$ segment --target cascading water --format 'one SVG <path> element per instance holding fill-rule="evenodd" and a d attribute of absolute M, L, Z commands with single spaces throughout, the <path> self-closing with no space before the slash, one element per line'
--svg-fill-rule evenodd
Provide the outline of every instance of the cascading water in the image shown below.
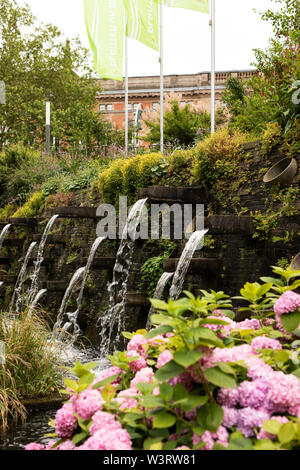
<path fill-rule="evenodd" d="M 89 255 L 88 259 L 87 264 L 84 268 L 80 268 L 75 274 L 72 279 L 64 297 L 56 323 L 54 327 L 54 333 L 58 330 L 64 331 L 64 332 L 68 331 L 71 326 L 73 326 L 72 339 L 73 341 L 78 337 L 81 332 L 77 321 L 81 306 L 84 290 L 90 269 L 92 265 L 96 252 L 101 243 L 105 240 L 105 237 L 99 237 L 94 242 Z M 75 285 L 82 275 L 83 277 L 80 290 L 79 295 L 76 301 L 77 303 L 77 308 L 75 312 L 71 313 L 67 313 L 66 310 L 69 299 L 73 292 Z M 63 325 L 64 320 L 66 315 L 68 321 Z"/>
<path fill-rule="evenodd" d="M 201 230 L 193 233 L 191 236 L 184 249 L 178 264 L 176 271 L 174 275 L 173 282 L 170 291 L 170 299 L 177 300 L 181 294 L 185 278 L 191 261 L 195 252 L 208 230 Z"/>
<path fill-rule="evenodd" d="M 37 244 L 36 242 L 33 242 L 29 247 L 22 266 L 18 276 L 9 308 L 10 313 L 14 308 L 15 301 L 16 299 L 15 312 L 16 314 L 20 313 L 20 309 L 22 302 L 22 288 L 23 284 L 26 279 L 26 275 L 27 271 L 28 263 L 34 249 Z"/>
<path fill-rule="evenodd" d="M 117 255 L 113 273 L 113 280 L 108 289 L 110 296 L 110 307 L 101 320 L 100 345 L 100 351 L 101 357 L 104 357 L 109 351 L 113 329 L 117 319 L 118 325 L 117 335 L 115 341 L 115 345 L 119 341 L 124 324 L 124 314 L 126 302 L 127 287 L 130 270 L 132 264 L 132 260 L 137 228 L 141 222 L 144 208 L 147 201 L 147 197 L 136 202 L 130 211 L 122 236 L 119 249 Z"/>
<path fill-rule="evenodd" d="M 38 250 L 37 259 L 34 263 L 34 271 L 31 277 L 32 282 L 31 285 L 28 296 L 28 303 L 30 304 L 34 299 L 38 292 L 38 285 L 39 275 L 42 263 L 44 259 L 43 256 L 47 238 L 55 222 L 59 215 L 54 215 L 49 221 L 43 233 L 39 246 Z"/>
<path fill-rule="evenodd" d="M 168 282 L 174 275 L 174 273 L 170 273 L 164 272 L 158 282 L 155 292 L 153 296 L 153 299 L 161 299 L 165 288 Z M 151 317 L 153 313 L 154 315 L 155 309 L 152 305 L 151 307 L 148 316 L 146 327 L 146 330 L 149 331 L 151 327 Z"/>
<path fill-rule="evenodd" d="M 31 304 L 29 308 L 28 315 L 30 315 L 34 310 L 37 306 L 40 300 L 47 292 L 47 290 L 45 289 L 41 289 L 43 290 L 40 290 Z"/>
<path fill-rule="evenodd" d="M 3 242 L 7 233 L 11 226 L 11 224 L 7 224 L 3 229 L 0 235 L 0 251 L 2 248 Z"/>
<path fill-rule="evenodd" d="M 81 267 L 75 272 L 73 276 L 65 293 L 56 322 L 54 326 L 53 331 L 54 335 L 58 338 L 62 337 L 63 332 L 68 330 L 72 323 L 70 322 L 64 322 L 64 318 L 67 306 L 67 305 L 76 285 L 83 274 L 85 270 L 85 267 Z"/>

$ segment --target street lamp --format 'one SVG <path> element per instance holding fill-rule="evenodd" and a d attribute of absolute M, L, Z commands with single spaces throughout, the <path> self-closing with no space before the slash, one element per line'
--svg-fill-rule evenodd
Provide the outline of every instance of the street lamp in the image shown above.
<path fill-rule="evenodd" d="M 47 101 L 46 104 L 46 152 L 49 156 L 50 152 L 50 144 L 51 126 L 51 108 L 50 101 Z"/>

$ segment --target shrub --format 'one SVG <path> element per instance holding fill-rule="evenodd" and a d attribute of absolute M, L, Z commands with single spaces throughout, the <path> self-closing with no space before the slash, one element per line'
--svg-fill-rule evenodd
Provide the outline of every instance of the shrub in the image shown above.
<path fill-rule="evenodd" d="M 282 142 L 282 131 L 281 126 L 276 122 L 272 122 L 274 123 L 268 123 L 265 131 L 263 132 L 262 137 L 262 150 L 265 155 L 270 154 L 273 149 Z"/>
<path fill-rule="evenodd" d="M 242 146 L 246 142 L 246 138 L 244 135 L 237 131 L 232 134 L 230 134 L 228 129 L 223 128 L 204 140 L 197 145 L 193 151 L 194 155 L 193 168 L 192 172 L 193 176 L 193 180 L 198 182 L 207 189 L 219 178 L 223 179 L 231 175 L 236 170 L 237 164 L 241 157 L 243 152 Z"/>
<path fill-rule="evenodd" d="M 293 333 L 300 322 L 300 295 L 293 292 L 300 286 L 300 272 L 273 267 L 273 271 L 278 277 L 261 279 L 262 283 L 246 283 L 241 290 L 241 298 L 254 317 L 238 323 L 232 320 L 231 299 L 222 292 L 202 291 L 201 297 L 196 298 L 191 294 L 177 301 L 151 300 L 157 312 L 150 317 L 155 328 L 151 331 L 140 330 L 135 333 L 123 333 L 129 341 L 126 351 L 117 351 L 109 358 L 113 367 L 96 375 L 90 371 L 96 364 L 81 365 L 77 362 L 72 371 L 80 380 L 76 381 L 65 379 L 69 400 L 57 414 L 52 424 L 56 433 L 56 442 L 50 442 L 48 448 L 60 450 L 150 450 L 161 451 L 180 450 L 296 450 L 300 443 L 299 424 L 300 395 L 299 366 L 299 341 L 295 340 Z M 40 448 L 38 444 L 30 444 L 29 450 Z"/>
<path fill-rule="evenodd" d="M 41 213 L 43 210 L 46 197 L 46 195 L 44 191 L 38 191 L 33 194 L 26 203 L 13 214 L 13 217 L 18 217 L 23 218 L 30 217 L 34 217 Z"/>

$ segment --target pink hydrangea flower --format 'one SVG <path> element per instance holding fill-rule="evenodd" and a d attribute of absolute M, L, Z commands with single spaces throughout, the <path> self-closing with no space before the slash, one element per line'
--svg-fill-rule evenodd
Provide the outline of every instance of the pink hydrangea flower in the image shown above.
<path fill-rule="evenodd" d="M 229 348 L 215 348 L 212 353 L 204 361 L 204 368 L 210 368 L 215 366 L 219 362 L 225 362 L 225 363 L 238 361 L 239 360 L 243 360 L 247 359 L 254 354 L 251 346 L 247 345 L 236 346 Z"/>
<path fill-rule="evenodd" d="M 140 395 L 140 392 L 134 388 L 129 388 L 131 389 L 124 390 L 119 393 L 116 399 L 117 404 L 118 403 L 121 410 L 128 410 L 132 408 L 136 408 L 138 405 L 138 401 L 134 398 L 139 395 Z"/>
<path fill-rule="evenodd" d="M 269 402 L 280 410 L 285 410 L 287 411 L 291 408 L 300 406 L 300 383 L 299 379 L 295 376 L 291 374 L 285 374 L 282 372 L 278 372 L 276 371 L 269 375 L 267 380 L 268 380 L 269 389 L 267 398 Z"/>
<path fill-rule="evenodd" d="M 94 413 L 101 410 L 104 402 L 100 392 L 96 390 L 86 390 L 81 392 L 74 402 L 74 408 L 79 418 L 86 420 L 90 419 Z"/>
<path fill-rule="evenodd" d="M 233 408 L 234 407 L 238 404 L 239 400 L 239 393 L 237 388 L 233 389 L 221 388 L 218 392 L 217 396 L 217 400 L 219 404 L 225 406 L 229 408 Z"/>
<path fill-rule="evenodd" d="M 138 351 L 134 351 L 132 350 L 128 352 L 127 353 L 127 358 L 131 358 L 136 357 L 138 358 L 134 361 L 129 363 L 130 368 L 132 372 L 137 372 L 142 369 L 147 367 L 147 363 L 144 357 L 139 355 Z"/>
<path fill-rule="evenodd" d="M 144 338 L 144 336 L 137 334 L 135 335 L 134 335 L 130 341 L 127 346 L 127 350 L 128 352 L 133 351 L 138 352 L 141 356 L 146 357 L 147 355 L 147 353 L 145 347 L 148 343 L 148 340 Z"/>
<path fill-rule="evenodd" d="M 179 375 L 167 381 L 173 387 L 178 384 L 180 384 L 184 386 L 188 391 L 191 391 L 193 387 L 193 379 L 189 373 L 185 371 L 185 372 L 180 373 Z"/>
<path fill-rule="evenodd" d="M 251 408 L 262 408 L 266 402 L 267 398 L 268 390 L 268 383 L 262 379 L 261 380 L 251 381 L 245 381 L 241 383 L 238 389 L 239 397 L 239 402 L 242 407 L 246 408 L 250 407 Z"/>
<path fill-rule="evenodd" d="M 95 433 L 95 434 L 86 440 L 84 444 L 79 447 L 78 446 L 78 450 L 90 450 L 94 451 L 101 450 L 132 450 L 132 445 L 129 434 L 126 430 L 122 429 L 115 430 L 111 431 L 111 430 L 107 428 L 103 428 Z"/>
<path fill-rule="evenodd" d="M 41 444 L 35 443 L 31 443 L 25 446 L 25 448 L 26 451 L 38 451 L 45 450 L 45 446 Z"/>
<path fill-rule="evenodd" d="M 177 447 L 175 450 L 179 451 L 184 450 L 191 450 L 189 447 L 185 446 L 180 446 L 182 447 Z"/>
<path fill-rule="evenodd" d="M 159 356 L 157 360 L 157 367 L 158 369 L 162 367 L 169 362 L 173 360 L 173 354 L 168 350 L 164 350 Z"/>
<path fill-rule="evenodd" d="M 166 342 L 166 338 L 162 335 L 159 335 L 155 337 L 148 340 L 148 344 L 150 344 L 152 346 L 156 346 L 162 343 Z"/>
<path fill-rule="evenodd" d="M 152 383 L 153 381 L 154 373 L 152 368 L 148 367 L 143 369 L 142 369 L 139 371 L 131 382 L 130 388 L 135 388 L 135 386 L 139 383 Z"/>
<path fill-rule="evenodd" d="M 117 430 L 121 428 L 121 424 L 116 420 L 114 415 L 111 414 L 106 412 L 98 411 L 93 415 L 92 419 L 92 423 L 89 430 L 92 436 L 97 432 L 102 429 L 105 428 L 109 429 L 111 431 Z"/>
<path fill-rule="evenodd" d="M 279 299 L 275 302 L 274 307 L 274 311 L 278 320 L 282 314 L 291 313 L 297 310 L 300 306 L 300 295 L 292 291 L 286 291 L 285 293 L 281 295 Z"/>
<path fill-rule="evenodd" d="M 77 427 L 78 423 L 76 418 L 74 415 L 75 411 L 72 403 L 65 403 L 61 409 L 57 411 L 55 418 L 55 428 L 57 433 L 59 437 L 64 438 L 70 438 Z"/>
<path fill-rule="evenodd" d="M 60 444 L 53 450 L 62 451 L 69 451 L 76 450 L 76 446 L 73 444 L 71 440 L 68 440 Z"/>
<path fill-rule="evenodd" d="M 282 349 L 282 347 L 279 341 L 275 339 L 269 338 L 265 336 L 260 336 L 253 339 L 251 345 L 253 351 L 257 351 L 263 349 L 273 349 L 275 350 Z"/>
<path fill-rule="evenodd" d="M 247 372 L 247 376 L 253 380 L 258 380 L 256 379 L 264 378 L 269 374 L 273 373 L 273 370 L 271 366 L 267 364 L 261 359 L 259 357 L 251 356 L 253 357 L 245 358 L 244 360 L 246 364 L 248 369 Z"/>
<path fill-rule="evenodd" d="M 222 425 L 226 428 L 230 428 L 237 425 L 238 419 L 238 410 L 235 408 L 230 408 L 226 406 L 221 407 L 223 408 L 224 417 Z"/>
<path fill-rule="evenodd" d="M 270 419 L 270 414 L 266 410 L 260 409 L 261 410 L 248 407 L 238 410 L 238 420 L 237 427 L 240 432 L 246 437 L 251 437 L 255 435 L 255 428 L 260 428 L 265 420 Z"/>
<path fill-rule="evenodd" d="M 259 320 L 255 319 L 247 319 L 243 321 L 236 323 L 236 328 L 242 330 L 246 329 L 246 330 L 250 329 L 259 330 L 261 327 Z"/>
<path fill-rule="evenodd" d="M 198 434 L 194 433 L 193 438 L 193 446 L 195 446 L 200 442 L 202 441 L 206 444 L 198 450 L 212 450 L 213 447 L 215 443 L 216 443 L 220 444 L 227 448 L 228 444 L 228 433 L 224 426 L 220 426 L 216 433 L 213 433 L 209 431 L 205 431 L 200 437 Z"/>

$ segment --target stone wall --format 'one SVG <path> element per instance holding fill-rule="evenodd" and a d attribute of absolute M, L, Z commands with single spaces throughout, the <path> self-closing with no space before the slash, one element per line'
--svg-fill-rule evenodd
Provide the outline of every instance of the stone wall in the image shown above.
<path fill-rule="evenodd" d="M 201 289 L 213 289 L 237 296 L 243 283 L 258 281 L 261 276 L 271 274 L 270 266 L 277 264 L 279 259 L 286 258 L 289 262 L 300 250 L 300 215 L 281 219 L 273 235 L 283 236 L 287 230 L 295 232 L 293 241 L 275 243 L 253 239 L 254 228 L 251 217 L 237 215 L 235 208 L 229 206 L 230 214 L 225 215 L 220 212 L 205 218 L 205 227 L 209 229 L 209 239 L 204 248 L 196 252 L 185 282 L 184 288 L 199 294 Z M 85 265 L 91 247 L 96 237 L 96 208 L 101 201 L 97 199 L 92 200 L 87 191 L 75 194 L 72 204 L 74 208 L 60 208 L 52 210 L 62 215 L 55 224 L 44 254 L 45 260 L 40 275 L 40 288 L 46 288 L 48 292 L 42 303 L 45 314 L 51 324 L 55 321 L 64 292 L 75 270 Z M 100 246 L 86 286 L 80 317 L 80 323 L 85 335 L 93 344 L 97 344 L 98 338 L 97 322 L 106 310 L 109 302 L 107 285 L 112 279 L 112 272 L 119 241 L 105 241 Z M 0 261 L 0 281 L 5 282 L 0 291 L 2 310 L 8 306 L 15 281 L 28 247 L 33 240 L 38 240 L 51 214 L 47 213 L 40 219 L 12 220 L 13 228 L 4 244 Z M 132 330 L 145 327 L 149 308 L 147 298 L 140 293 L 138 288 L 141 280 L 141 268 L 147 259 L 161 254 L 161 249 L 156 242 L 136 241 L 133 264 L 129 281 L 126 319 L 127 329 Z M 281 156 L 276 153 L 267 161 L 261 159 L 260 147 L 257 143 L 247 148 L 253 157 L 249 160 L 253 177 L 240 190 L 239 195 L 242 199 L 242 203 L 254 210 L 263 208 L 267 192 L 263 184 L 260 169 L 267 168 Z M 175 189 L 165 188 L 157 192 L 159 200 L 165 194 L 163 201 L 170 199 L 181 204 L 195 202 L 208 204 L 214 201 L 213 192 L 205 196 L 195 188 Z M 185 245 L 185 241 L 177 241 L 175 249 L 164 265 L 165 270 L 173 271 Z M 76 292 L 68 310 L 75 310 Z M 155 191 L 152 187 L 151 198 L 155 200 Z M 148 189 L 140 190 L 141 195 L 146 195 Z M 292 184 L 299 185 L 298 175 Z"/>

